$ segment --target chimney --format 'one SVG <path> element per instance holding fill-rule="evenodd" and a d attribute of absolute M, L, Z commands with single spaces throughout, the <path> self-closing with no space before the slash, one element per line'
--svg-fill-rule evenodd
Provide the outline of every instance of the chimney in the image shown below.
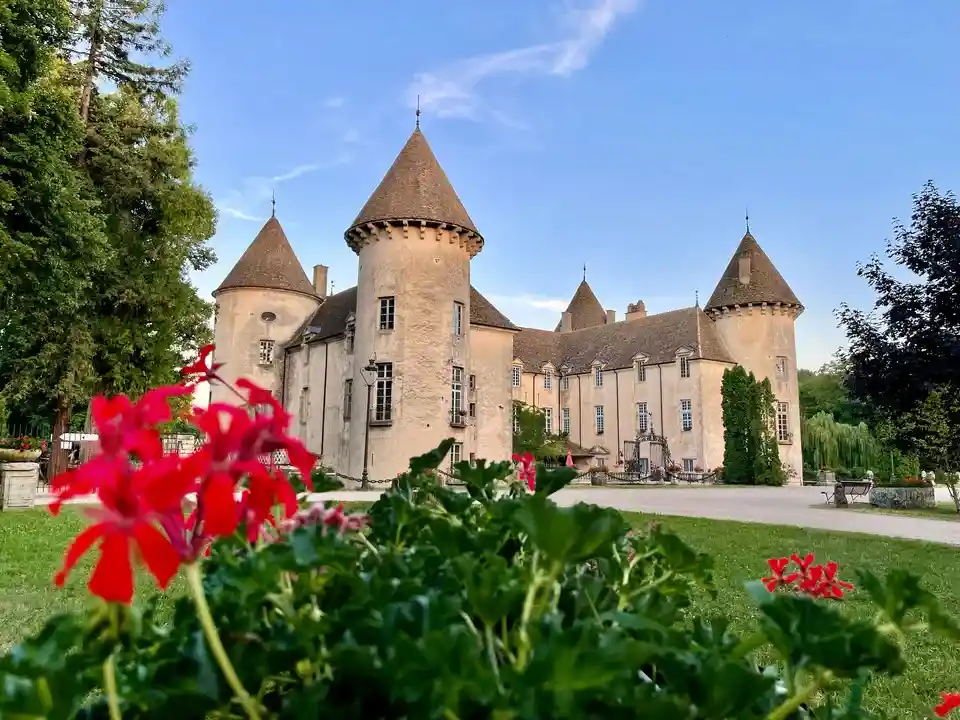
<path fill-rule="evenodd" d="M 572 332 L 572 313 L 567 311 L 564 311 L 561 315 L 560 333 L 567 333 Z"/>
<path fill-rule="evenodd" d="M 616 314 L 615 310 L 609 309 L 606 312 L 606 323 L 611 324 L 616 322 Z"/>
<path fill-rule="evenodd" d="M 638 300 L 637 302 L 628 304 L 625 319 L 629 321 L 645 318 L 647 314 L 643 300 Z"/>
<path fill-rule="evenodd" d="M 315 292 L 321 299 L 326 298 L 328 285 L 327 286 L 328 271 L 328 267 L 324 265 L 315 265 L 313 269 L 313 284 Z"/>

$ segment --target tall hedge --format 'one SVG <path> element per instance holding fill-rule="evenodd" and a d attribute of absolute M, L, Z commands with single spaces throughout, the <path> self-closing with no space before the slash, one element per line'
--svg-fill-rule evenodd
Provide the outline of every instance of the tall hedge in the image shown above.
<path fill-rule="evenodd" d="M 775 434 L 775 398 L 769 380 L 758 381 L 754 375 L 739 365 L 725 371 L 722 381 L 722 407 L 724 427 L 724 481 L 728 483 L 759 485 L 782 485 L 786 477 L 780 460 L 778 445 Z"/>

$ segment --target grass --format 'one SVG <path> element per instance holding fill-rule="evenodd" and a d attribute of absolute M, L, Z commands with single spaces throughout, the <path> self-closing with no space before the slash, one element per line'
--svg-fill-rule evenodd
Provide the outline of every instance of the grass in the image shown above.
<path fill-rule="evenodd" d="M 692 546 L 713 556 L 718 597 L 714 601 L 705 594 L 697 599 L 698 610 L 707 616 L 721 613 L 730 618 L 735 632 L 742 632 L 753 624 L 757 615 L 744 588 L 744 582 L 758 579 L 765 574 L 767 557 L 788 555 L 793 551 L 812 552 L 820 559 L 839 562 L 841 579 L 854 579 L 854 568 L 866 568 L 882 576 L 893 567 L 912 568 L 922 576 L 924 585 L 938 597 L 944 608 L 955 617 L 960 617 L 960 555 L 955 547 L 868 535 L 838 533 L 786 527 L 701 519 L 647 515 L 628 513 L 628 517 L 640 528 L 655 520 L 677 533 Z M 940 699 L 939 692 L 957 690 L 956 668 L 960 665 L 960 647 L 928 633 L 910 635 L 903 646 L 908 668 L 902 677 L 877 679 L 866 691 L 866 705 L 878 716 L 900 720 L 933 717 L 931 709 Z M 843 603 L 844 611 L 863 617 L 871 616 L 871 605 L 864 595 L 853 591 Z"/>
<path fill-rule="evenodd" d="M 743 584 L 765 574 L 767 558 L 797 551 L 815 553 L 819 559 L 838 561 L 843 579 L 853 578 L 853 570 L 861 566 L 882 575 L 892 567 L 916 568 L 923 576 L 924 584 L 939 598 L 947 611 L 960 618 L 960 555 L 954 547 L 882 537 L 817 531 L 795 528 L 702 519 L 633 514 L 626 515 L 639 528 L 655 519 L 680 535 L 691 545 L 714 556 L 718 597 L 714 600 L 704 593 L 697 598 L 697 611 L 707 616 L 722 613 L 732 619 L 734 631 L 746 631 L 757 618 Z M 88 601 L 85 584 L 90 572 L 90 558 L 85 558 L 75 570 L 64 589 L 54 587 L 53 576 L 60 566 L 67 543 L 87 522 L 79 510 L 67 507 L 57 519 L 42 510 L 0 513 L 0 637 L 0 651 L 4 651 L 21 638 L 38 630 L 46 618 L 56 612 L 82 609 Z M 960 647 L 928 634 L 914 634 L 906 642 L 907 673 L 898 678 L 876 680 L 867 691 L 867 705 L 877 716 L 900 719 L 933 717 L 929 710 L 939 701 L 939 691 L 958 689 L 955 668 L 960 667 Z M 843 604 L 844 611 L 865 617 L 870 609 L 865 597 L 854 591 Z M 146 596 L 156 591 L 148 581 L 139 581 L 138 592 Z M 172 599 L 182 592 L 183 583 L 178 579 L 168 596 Z M 369 503 L 347 503 L 350 511 L 362 511 Z"/>
<path fill-rule="evenodd" d="M 896 508 L 881 508 L 862 503 L 851 504 L 848 509 L 860 512 L 889 515 L 897 515 L 955 522 L 960 521 L 960 516 L 953 502 L 940 502 L 935 506 L 931 508 L 902 509 Z M 823 509 L 823 505 L 815 505 L 818 509 Z"/>

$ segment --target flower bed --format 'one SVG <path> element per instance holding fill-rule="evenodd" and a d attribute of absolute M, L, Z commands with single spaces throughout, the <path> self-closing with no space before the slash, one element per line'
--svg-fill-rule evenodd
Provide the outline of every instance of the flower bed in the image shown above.
<path fill-rule="evenodd" d="M 444 487 L 434 475 L 454 444 L 452 438 L 412 463 L 365 516 L 345 514 L 343 507 L 299 507 L 288 477 L 259 463 L 258 455 L 284 448 L 306 482 L 314 460 L 299 441 L 285 434 L 292 418 L 269 393 L 243 380 L 237 384 L 249 407 L 214 404 L 191 418 L 205 433 L 206 443 L 189 457 L 162 453 L 158 427 L 169 420 L 168 398 L 193 391 L 188 387 L 160 388 L 134 404 L 125 398 L 96 399 L 93 409 L 103 453 L 52 483 L 59 500 L 95 491 L 102 504 L 90 513 L 94 521 L 68 548 L 58 585 L 86 551 L 98 551 L 88 588 L 103 601 L 82 614 L 54 616 L 43 630 L 0 660 L 0 717 L 137 719 L 142 718 L 471 718 L 694 717 L 703 719 L 815 717 L 806 710 L 816 699 L 844 693 L 843 718 L 863 718 L 860 697 L 872 675 L 902 672 L 901 635 L 922 626 L 960 640 L 960 629 L 909 572 L 898 568 L 885 579 L 859 569 L 855 588 L 875 607 L 852 618 L 836 607 L 854 585 L 839 578 L 836 562 L 817 564 L 811 554 L 769 559 L 769 576 L 747 585 L 759 618 L 742 638 L 734 635 L 726 618 L 698 617 L 691 602 L 697 585 L 712 589 L 711 560 L 656 524 L 635 534 L 617 510 L 583 504 L 560 508 L 548 498 L 575 477 L 573 468 L 547 469 L 520 455 L 516 461 L 456 465 L 465 492 Z M 155 604 L 133 611 L 133 558 L 139 558 L 162 588 L 181 570 L 190 592 L 177 602 L 172 625 L 158 624 Z M 189 371 L 217 382 L 216 368 L 203 365 L 210 348 Z M 187 517 L 182 509 L 183 498 L 196 492 L 197 505 Z M 515 473 L 520 477 L 504 492 L 498 484 Z M 758 652 L 775 663 L 758 667 Z"/>
<path fill-rule="evenodd" d="M 935 490 L 931 485 L 899 486 L 874 486 L 869 492 L 869 502 L 872 506 L 882 508 L 903 509 L 931 508 L 936 506 Z"/>

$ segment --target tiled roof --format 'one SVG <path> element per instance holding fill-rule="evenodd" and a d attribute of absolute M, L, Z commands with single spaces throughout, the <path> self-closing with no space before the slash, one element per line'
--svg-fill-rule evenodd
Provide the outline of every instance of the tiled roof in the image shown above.
<path fill-rule="evenodd" d="M 747 231 L 736 250 L 706 306 L 707 310 L 757 303 L 780 303 L 803 308 L 801 303 L 751 233 Z M 748 283 L 741 282 L 740 273 L 740 260 L 745 257 L 750 259 L 750 272 Z"/>
<path fill-rule="evenodd" d="M 356 312 L 357 298 L 357 288 L 353 287 L 328 297 L 322 304 L 306 327 L 314 329 L 313 340 L 322 340 L 337 336 L 345 332 L 348 315 Z M 471 285 L 470 292 L 470 324 L 473 325 L 514 330 L 518 329 L 509 320 L 475 289 Z"/>
<path fill-rule="evenodd" d="M 263 288 L 293 291 L 315 296 L 314 289 L 295 254 L 278 220 L 273 215 L 264 225 L 258 234 L 214 293 L 233 288 Z"/>
<path fill-rule="evenodd" d="M 423 220 L 456 225 L 479 234 L 473 222 L 432 151 L 426 139 L 418 127 L 413 133 L 376 189 L 365 204 L 347 232 L 358 226 L 377 221 Z"/>
<path fill-rule="evenodd" d="M 606 313 L 585 278 L 578 287 L 566 310 L 571 313 L 572 330 L 578 330 L 599 325 L 604 325 L 606 321 Z M 562 318 L 556 329 L 561 330 Z"/>
<path fill-rule="evenodd" d="M 692 357 L 729 362 L 735 362 L 718 335 L 712 321 L 699 308 L 694 307 L 665 312 L 637 319 L 588 328 L 568 333 L 563 333 L 524 328 L 514 337 L 514 356 L 522 362 L 527 370 L 537 369 L 549 361 L 558 369 L 566 362 L 574 373 L 588 373 L 592 363 L 599 359 L 607 369 L 627 368 L 633 364 L 633 358 L 639 354 L 645 355 L 649 364 L 673 362 L 680 347 L 686 347 L 693 351 Z M 698 350 L 698 323 L 700 340 Z"/>

